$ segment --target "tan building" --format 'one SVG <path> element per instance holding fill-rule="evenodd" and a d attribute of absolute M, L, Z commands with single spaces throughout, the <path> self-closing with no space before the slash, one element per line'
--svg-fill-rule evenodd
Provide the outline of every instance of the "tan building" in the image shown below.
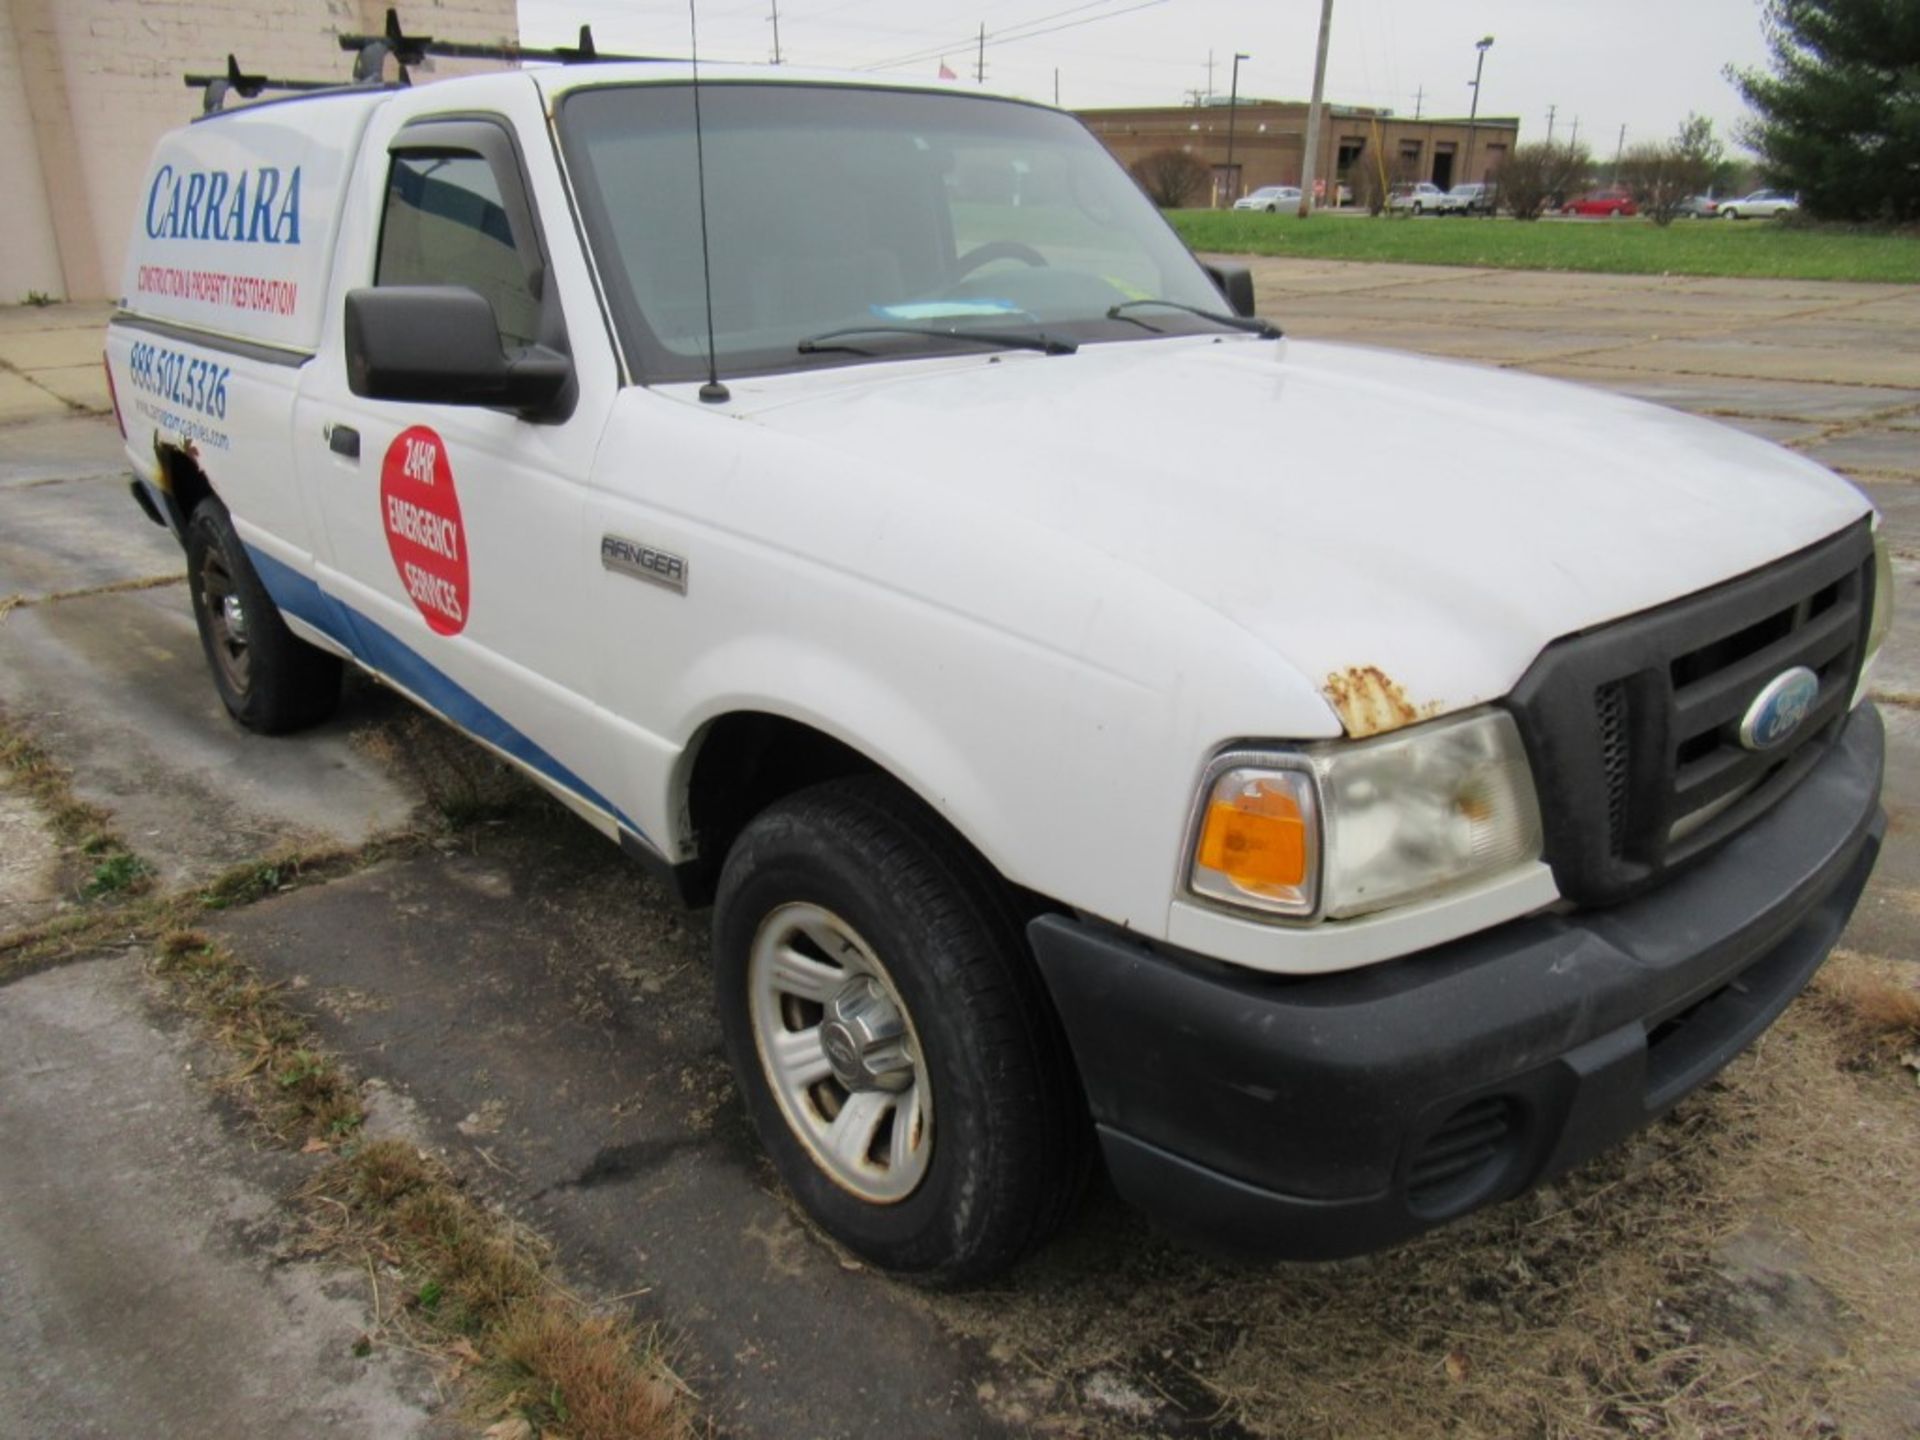
<path fill-rule="evenodd" d="M 231 51 L 245 71 L 283 78 L 348 80 L 353 57 L 338 48 L 338 34 L 379 32 L 389 0 L 0 0 L 0 133 L 9 137 L 0 158 L 0 305 L 35 294 L 77 299 L 113 298 L 118 292 L 123 256 L 147 159 L 157 136 L 200 113 L 201 95 L 184 87 L 184 74 L 223 71 Z M 398 6 L 407 29 L 458 41 L 513 42 L 519 35 L 515 0 L 419 0 Z M 491 67 L 440 60 L 437 74 Z"/>
<path fill-rule="evenodd" d="M 1205 161 L 1215 172 L 1215 205 L 1222 205 L 1265 185 L 1298 185 L 1302 173 L 1308 103 L 1289 101 L 1243 100 L 1232 107 L 1222 101 L 1202 106 L 1087 110 L 1078 113 L 1123 164 L 1130 166 L 1146 154 L 1170 148 L 1184 149 Z M 1324 183 L 1330 176 L 1362 193 L 1361 172 L 1367 169 L 1393 183 L 1426 180 L 1445 188 L 1471 180 L 1490 180 L 1516 140 L 1519 121 L 1513 117 L 1407 119 L 1388 111 L 1323 103 L 1316 176 Z"/>

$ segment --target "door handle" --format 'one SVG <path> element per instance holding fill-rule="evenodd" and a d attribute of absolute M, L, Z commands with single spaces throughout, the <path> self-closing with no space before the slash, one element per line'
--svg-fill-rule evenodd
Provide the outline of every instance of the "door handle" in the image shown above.
<path fill-rule="evenodd" d="M 360 435 L 357 429 L 342 424 L 331 424 L 326 427 L 326 437 L 330 449 L 336 454 L 356 461 L 360 455 Z"/>

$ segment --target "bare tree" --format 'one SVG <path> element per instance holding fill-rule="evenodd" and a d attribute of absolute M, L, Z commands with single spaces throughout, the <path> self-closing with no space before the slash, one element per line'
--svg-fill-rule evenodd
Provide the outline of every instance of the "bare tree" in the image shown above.
<path fill-rule="evenodd" d="M 1591 155 L 1585 147 L 1551 142 L 1536 142 L 1515 146 L 1507 155 L 1499 170 L 1500 200 L 1518 220 L 1536 220 L 1547 208 L 1556 208 L 1584 184 L 1593 171 Z"/>
<path fill-rule="evenodd" d="M 1212 182 L 1212 170 L 1206 163 L 1190 153 L 1176 148 L 1167 148 L 1148 153 L 1133 163 L 1129 172 L 1156 206 L 1165 209 L 1186 206 L 1206 192 Z"/>
<path fill-rule="evenodd" d="M 1621 159 L 1617 174 L 1618 182 L 1630 191 L 1640 211 L 1663 228 L 1684 212 L 1689 198 L 1707 189 L 1722 158 L 1722 148 L 1712 132 L 1711 120 L 1691 114 L 1672 140 L 1663 144 L 1643 143 L 1630 148 Z"/>

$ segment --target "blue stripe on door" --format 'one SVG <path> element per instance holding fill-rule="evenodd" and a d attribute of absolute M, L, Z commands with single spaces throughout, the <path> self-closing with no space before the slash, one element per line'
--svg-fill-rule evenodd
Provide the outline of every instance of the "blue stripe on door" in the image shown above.
<path fill-rule="evenodd" d="M 250 544 L 245 551 L 277 607 L 324 633 L 374 671 L 392 679 L 458 727 L 511 756 L 606 813 L 643 840 L 646 836 L 632 820 L 549 752 L 383 627 L 320 589 L 316 582 Z"/>

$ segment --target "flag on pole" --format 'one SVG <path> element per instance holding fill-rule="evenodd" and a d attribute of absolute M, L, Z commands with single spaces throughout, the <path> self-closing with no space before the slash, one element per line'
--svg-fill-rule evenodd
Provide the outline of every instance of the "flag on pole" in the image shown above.
<path fill-rule="evenodd" d="M 939 67 L 938 74 L 938 78 L 942 80 L 953 80 L 957 79 L 957 75 L 946 63 L 943 59 Z"/>

